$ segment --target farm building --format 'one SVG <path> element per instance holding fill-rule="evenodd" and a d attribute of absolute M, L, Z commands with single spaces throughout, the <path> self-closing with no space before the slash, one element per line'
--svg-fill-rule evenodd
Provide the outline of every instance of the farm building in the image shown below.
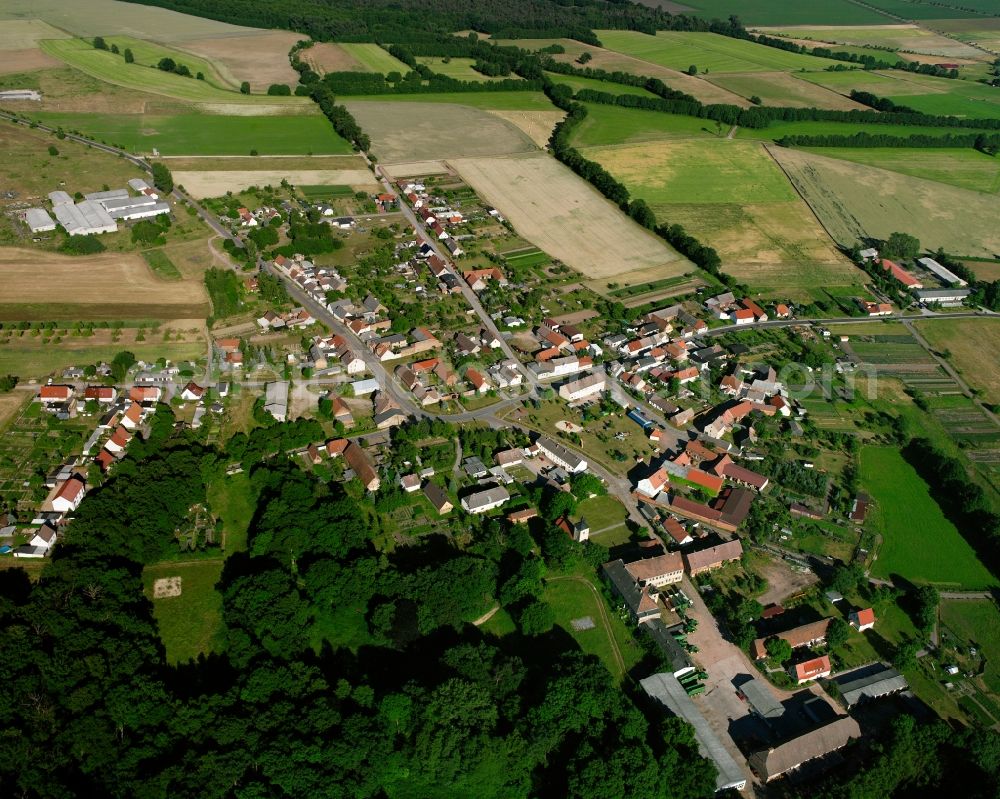
<path fill-rule="evenodd" d="M 108 213 L 113 219 L 131 220 L 151 217 L 170 212 L 170 207 L 168 203 L 158 201 L 151 197 L 143 195 L 136 197 L 113 198 L 100 201 Z"/>
<path fill-rule="evenodd" d="M 129 194 L 127 189 L 113 189 L 105 191 L 93 192 L 84 195 L 85 199 L 93 201 L 102 202 L 113 199 L 128 198 Z"/>
<path fill-rule="evenodd" d="M 55 229 L 56 225 L 48 213 L 48 212 L 41 208 L 28 208 L 24 214 L 25 222 L 32 233 L 45 232 L 51 231 Z"/>
<path fill-rule="evenodd" d="M 643 690 L 652 698 L 657 700 L 676 716 L 690 724 L 694 731 L 699 751 L 714 763 L 717 771 L 716 784 L 718 791 L 730 789 L 743 790 L 746 786 L 747 780 L 741 768 L 730 753 L 730 748 L 735 750 L 735 743 L 727 747 L 714 731 L 697 707 L 677 677 L 669 673 L 657 673 L 640 681 Z"/>
<path fill-rule="evenodd" d="M 914 289 L 919 289 L 923 288 L 923 284 L 914 276 L 894 262 L 888 259 L 881 259 L 881 265 L 884 270 L 890 272 L 891 276 L 907 288 Z"/>
<path fill-rule="evenodd" d="M 927 257 L 917 259 L 917 263 L 950 285 L 964 287 L 968 282 L 959 277 L 932 258 Z"/>
<path fill-rule="evenodd" d="M 776 633 L 776 637 L 787 641 L 793 649 L 809 646 L 825 641 L 831 619 L 825 618 L 818 621 L 809 623 L 781 632 Z M 751 653 L 757 661 L 767 656 L 764 638 L 757 638 L 752 642 Z"/>
<path fill-rule="evenodd" d="M 906 678 L 894 669 L 878 664 L 854 671 L 837 679 L 838 684 L 843 698 L 849 708 L 865 700 L 875 699 L 905 690 L 909 687 Z"/>
<path fill-rule="evenodd" d="M 288 394 L 290 385 L 288 381 L 277 381 L 267 383 L 265 387 L 266 394 L 264 410 L 271 414 L 276 420 L 282 422 L 286 420 L 288 407 Z"/>
<path fill-rule="evenodd" d="M 768 782 L 813 760 L 825 757 L 847 745 L 850 741 L 862 737 L 858 722 L 848 716 L 842 716 L 831 722 L 801 735 L 775 747 L 755 753 L 749 759 L 750 766 L 761 778 L 764 782 Z"/>
<path fill-rule="evenodd" d="M 921 302 L 928 303 L 938 303 L 944 305 L 960 305 L 972 292 L 967 288 L 951 288 L 949 289 L 930 289 L 918 290 L 914 292 L 914 296 Z"/>
<path fill-rule="evenodd" d="M 27 89 L 16 89 L 12 90 L 6 90 L 0 91 L 0 100 L 5 101 L 41 101 L 42 97 L 41 93 L 35 90 Z"/>
<path fill-rule="evenodd" d="M 772 690 L 766 682 L 758 678 L 754 678 L 741 685 L 738 690 L 748 702 L 755 713 L 765 719 L 782 717 L 785 710 L 784 706 L 776 699 Z"/>
<path fill-rule="evenodd" d="M 573 473 L 585 472 L 589 463 L 565 447 L 544 436 L 535 441 L 539 452 L 555 464 L 564 468 Z"/>
<path fill-rule="evenodd" d="M 54 205 L 54 211 L 57 218 L 70 236 L 83 235 L 91 235 L 103 233 L 116 232 L 118 228 L 116 223 L 100 203 L 92 200 L 85 200 L 79 203 L 62 203 Z"/>
<path fill-rule="evenodd" d="M 687 565 L 688 571 L 691 576 L 719 567 L 726 563 L 738 560 L 742 557 L 743 551 L 742 545 L 738 538 L 734 540 L 695 552 L 691 552 L 684 555 Z"/>

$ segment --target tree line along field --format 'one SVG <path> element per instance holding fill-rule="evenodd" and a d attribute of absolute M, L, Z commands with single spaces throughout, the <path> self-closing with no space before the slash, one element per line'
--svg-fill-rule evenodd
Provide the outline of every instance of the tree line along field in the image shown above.
<path fill-rule="evenodd" d="M 860 479 L 876 503 L 873 509 L 874 524 L 882 538 L 882 544 L 872 568 L 873 575 L 887 579 L 898 574 L 909 581 L 970 589 L 985 588 L 997 585 L 997 580 L 978 559 L 976 554 L 932 498 L 927 485 L 897 450 L 886 447 L 864 446 L 861 451 Z"/>
<path fill-rule="evenodd" d="M 849 247 L 866 238 L 885 239 L 894 231 L 906 230 L 918 233 L 922 246 L 928 251 L 943 247 L 949 253 L 979 257 L 991 257 L 1000 250 L 1000 229 L 995 220 L 996 197 L 885 170 L 788 148 L 769 146 L 769 150 L 833 238 L 843 246 Z"/>
<path fill-rule="evenodd" d="M 829 59 L 789 52 L 747 41 L 735 39 L 712 33 L 660 31 L 654 36 L 633 31 L 619 31 L 601 30 L 597 34 L 605 48 L 676 70 L 686 70 L 694 64 L 701 73 L 731 72 L 735 73 L 803 70 L 822 70 L 840 63 Z"/>
<path fill-rule="evenodd" d="M 250 155 L 253 150 L 262 155 L 350 154 L 352 146 L 335 133 L 326 118 L 318 114 L 294 116 L 232 116 L 191 113 L 168 115 L 57 113 L 42 113 L 32 115 L 39 121 L 49 126 L 78 131 L 96 140 L 119 146 L 136 153 L 150 153 L 154 147 L 164 155 Z"/>
<path fill-rule="evenodd" d="M 632 196 L 647 201 L 662 224 L 679 224 L 702 241 L 709 242 L 719 253 L 725 272 L 749 284 L 755 291 L 776 292 L 783 298 L 811 302 L 817 289 L 835 287 L 854 287 L 860 291 L 864 275 L 839 252 L 762 145 L 731 140 L 699 138 L 583 150 L 585 155 L 601 164 L 628 188 Z"/>
<path fill-rule="evenodd" d="M 855 25 L 889 23 L 891 19 L 870 7 L 859 5 L 848 0 L 825 0 L 821 3 L 804 4 L 795 0 L 685 0 L 683 5 L 701 13 L 704 17 L 725 19 L 731 14 L 737 14 L 744 23 L 750 25 Z"/>
<path fill-rule="evenodd" d="M 840 159 L 971 190 L 991 194 L 1000 194 L 1000 160 L 970 148 L 957 149 L 939 148 L 832 148 L 808 148 L 808 151 L 830 158 Z"/>

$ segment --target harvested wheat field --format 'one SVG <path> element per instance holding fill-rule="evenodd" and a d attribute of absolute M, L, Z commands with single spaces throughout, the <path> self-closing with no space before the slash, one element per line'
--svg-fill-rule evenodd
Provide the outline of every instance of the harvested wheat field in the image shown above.
<path fill-rule="evenodd" d="M 317 170 L 330 171 L 368 169 L 360 155 L 282 155 L 260 156 L 233 155 L 216 155 L 212 156 L 160 156 L 173 172 L 226 171 L 249 171 Z"/>
<path fill-rule="evenodd" d="M 288 54 L 293 45 L 303 37 L 299 34 L 283 31 L 268 31 L 244 36 L 201 39 L 185 43 L 180 48 L 209 59 L 219 71 L 224 79 L 235 85 L 248 80 L 253 91 L 265 91 L 270 84 L 285 84 L 294 87 L 298 81 L 298 73 L 291 67 Z"/>
<path fill-rule="evenodd" d="M 764 104 L 785 107 L 818 108 L 837 110 L 866 110 L 867 107 L 829 89 L 800 79 L 791 74 L 782 72 L 760 73 L 713 75 L 706 78 L 713 83 L 735 93 L 748 98 L 754 96 L 759 97 Z"/>
<path fill-rule="evenodd" d="M 529 136 L 510 123 L 480 109 L 446 103 L 434 103 L 348 100 L 344 104 L 371 138 L 372 148 L 382 163 L 407 162 L 444 159 L 454 157 L 478 157 L 536 151 L 536 146 Z"/>
<path fill-rule="evenodd" d="M 529 136 L 535 144 L 541 147 L 547 146 L 554 127 L 565 118 L 565 112 L 559 111 L 510 111 L 490 110 L 489 113 L 514 125 Z"/>
<path fill-rule="evenodd" d="M 227 191 L 240 192 L 252 186 L 278 186 L 283 179 L 294 185 L 346 185 L 360 190 L 377 188 L 378 184 L 373 175 L 368 169 L 347 170 L 251 170 L 235 171 L 173 171 L 174 180 L 196 199 L 223 196 Z"/>
<path fill-rule="evenodd" d="M 349 71 L 364 72 L 369 71 L 366 67 L 344 48 L 334 43 L 320 42 L 302 51 L 300 57 L 315 71 L 320 74 L 331 72 Z"/>
<path fill-rule="evenodd" d="M 37 47 L 37 42 L 42 39 L 53 39 L 70 38 L 70 35 L 63 31 L 53 27 L 40 19 L 5 19 L 0 27 L 0 51 L 15 51 Z"/>
<path fill-rule="evenodd" d="M 28 73 L 39 70 L 53 68 L 61 66 L 61 62 L 38 49 L 6 50 L 0 49 L 0 75 Z"/>
<path fill-rule="evenodd" d="M 997 197 L 873 167 L 830 158 L 793 149 L 774 146 L 768 148 L 836 241 L 850 247 L 863 238 L 886 239 L 893 231 L 905 231 L 917 236 L 926 251 L 941 247 L 950 253 L 978 257 L 991 257 L 1000 252 L 1000 226 L 997 222 Z"/>
<path fill-rule="evenodd" d="M 560 260 L 593 281 L 594 289 L 605 289 L 608 278 L 625 286 L 684 274 L 692 266 L 660 239 L 637 225 L 587 183 L 549 155 L 537 154 L 475 159 L 453 159 L 448 162 L 486 202 L 498 208 L 509 220 L 519 234 L 550 255 Z"/>
<path fill-rule="evenodd" d="M 432 161 L 425 161 L 405 163 L 398 163 L 382 168 L 382 172 L 391 180 L 429 175 L 446 174 L 450 173 L 448 166 L 442 161 L 436 160 Z"/>
<path fill-rule="evenodd" d="M 204 318 L 209 311 L 205 287 L 199 281 L 164 281 L 155 276 L 138 254 L 107 253 L 95 256 L 73 257 L 16 248 L 0 248 L 0 281 L 4 288 L 0 304 L 0 319 L 12 320 L 31 319 L 110 319 L 157 319 Z"/>

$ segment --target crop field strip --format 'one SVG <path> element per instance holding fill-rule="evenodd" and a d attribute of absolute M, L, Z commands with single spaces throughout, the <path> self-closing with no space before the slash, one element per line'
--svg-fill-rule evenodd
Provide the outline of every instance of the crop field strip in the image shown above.
<path fill-rule="evenodd" d="M 363 168 L 345 170 L 300 170 L 174 171 L 174 180 L 196 199 L 223 196 L 228 190 L 237 193 L 254 186 L 279 185 L 283 179 L 296 186 L 307 185 L 326 190 L 322 193 L 327 197 L 336 196 L 334 188 L 342 188 L 347 192 L 339 196 L 349 196 L 353 194 L 353 187 L 370 191 L 376 189 L 378 185 L 370 171 Z"/>
<path fill-rule="evenodd" d="M 588 184 L 550 156 L 540 153 L 491 158 L 455 159 L 448 162 L 486 202 L 500 210 L 519 234 L 546 252 L 592 280 L 597 290 L 604 291 L 607 279 L 622 282 L 643 282 L 682 274 L 690 269 L 690 264 L 658 238 L 634 223 Z"/>
<path fill-rule="evenodd" d="M 410 71 L 410 66 L 398 60 L 377 44 L 371 43 L 341 43 L 339 47 L 368 71 L 386 74 L 390 72 L 397 71 L 403 74 Z"/>
<path fill-rule="evenodd" d="M 228 81 L 220 74 L 214 63 L 202 57 L 148 41 L 125 36 L 106 37 L 107 46 L 116 45 L 123 54 L 126 48 L 132 52 L 136 64 L 143 66 L 156 68 L 161 59 L 169 58 L 188 67 L 193 76 L 200 72 L 205 76 L 205 82 L 214 87 L 226 91 L 239 91 L 239 84 Z"/>
<path fill-rule="evenodd" d="M 922 27 L 910 24 L 895 25 L 810 27 L 806 26 L 784 27 L 764 27 L 762 32 L 772 35 L 779 35 L 791 38 L 811 40 L 812 45 L 823 47 L 840 44 L 868 46 L 864 51 L 880 59 L 885 52 L 875 48 L 888 48 L 951 58 L 983 58 L 982 51 Z"/>
<path fill-rule="evenodd" d="M 687 0 L 682 5 L 695 9 L 707 18 L 723 19 L 736 12 L 746 25 L 782 25 L 801 24 L 818 25 L 822 24 L 833 25 L 877 24 L 893 22 L 892 19 L 871 8 L 846 0 L 825 0 L 821 3 L 807 4 L 793 0 L 739 0 L 738 4 L 730 0 Z"/>
<path fill-rule="evenodd" d="M 791 73 L 779 72 L 769 73 L 710 75 L 706 79 L 728 90 L 747 98 L 758 96 L 763 104 L 783 107 L 820 108 L 839 110 L 862 110 L 866 107 L 836 92 L 803 80 Z"/>
<path fill-rule="evenodd" d="M 733 73 L 805 70 L 822 70 L 842 62 L 785 51 L 748 41 L 734 39 L 716 34 L 662 31 L 653 36 L 637 32 L 601 30 L 597 33 L 605 48 L 683 72 L 693 65 L 702 73 Z"/>
<path fill-rule="evenodd" d="M 233 116 L 191 113 L 166 115 L 59 113 L 37 112 L 32 116 L 45 124 L 70 130 L 77 130 L 97 140 L 120 146 L 133 152 L 148 153 L 155 147 L 164 155 L 250 155 L 254 149 L 261 155 L 349 154 L 353 151 L 351 145 L 335 133 L 326 118 L 320 115 L 293 116 Z"/>
<path fill-rule="evenodd" d="M 1000 227 L 995 222 L 996 199 L 992 196 L 884 170 L 783 147 L 769 147 L 770 151 L 835 240 L 846 247 L 866 238 L 886 239 L 894 230 L 920 230 L 920 240 L 925 249 L 933 251 L 940 247 L 954 254 L 989 257 L 1000 251 Z"/>

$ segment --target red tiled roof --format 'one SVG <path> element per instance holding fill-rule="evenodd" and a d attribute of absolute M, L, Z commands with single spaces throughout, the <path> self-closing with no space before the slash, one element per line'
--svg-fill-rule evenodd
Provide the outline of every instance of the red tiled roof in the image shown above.
<path fill-rule="evenodd" d="M 798 681 L 803 681 L 817 678 L 829 674 L 832 669 L 830 660 L 828 656 L 823 656 L 800 663 L 795 666 L 795 674 Z"/>
<path fill-rule="evenodd" d="M 856 620 L 859 626 L 872 625 L 875 623 L 876 619 L 873 608 L 867 608 L 855 612 Z"/>

